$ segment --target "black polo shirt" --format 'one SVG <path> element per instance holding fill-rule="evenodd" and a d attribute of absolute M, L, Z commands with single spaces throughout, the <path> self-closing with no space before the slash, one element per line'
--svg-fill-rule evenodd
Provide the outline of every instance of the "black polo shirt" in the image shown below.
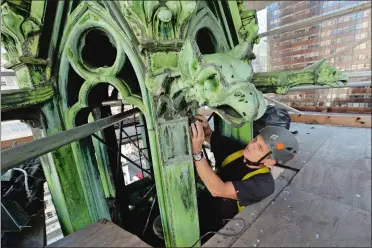
<path fill-rule="evenodd" d="M 258 174 L 244 181 L 241 179 L 248 173 L 256 170 L 247 167 L 244 163 L 242 157 L 221 168 L 221 164 L 226 157 L 235 152 L 243 149 L 247 146 L 233 139 L 222 136 L 214 131 L 211 137 L 211 150 L 214 154 L 216 163 L 218 170 L 217 174 L 224 182 L 231 181 L 234 187 L 241 206 L 246 206 L 260 201 L 272 194 L 275 188 L 274 180 L 271 173 Z"/>

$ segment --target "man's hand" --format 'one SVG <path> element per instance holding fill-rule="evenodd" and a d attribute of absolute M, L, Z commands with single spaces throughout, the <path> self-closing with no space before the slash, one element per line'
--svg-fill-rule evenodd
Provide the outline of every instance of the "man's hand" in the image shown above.
<path fill-rule="evenodd" d="M 204 132 L 203 127 L 201 122 L 197 121 L 196 122 L 191 124 L 192 138 L 191 142 L 192 144 L 192 151 L 193 153 L 197 153 L 202 151 L 202 146 L 204 142 Z"/>
<path fill-rule="evenodd" d="M 206 142 L 210 143 L 211 136 L 213 131 L 211 129 L 207 120 L 203 115 L 198 114 L 194 116 L 196 117 L 195 118 L 201 122 L 203 128 L 205 139 Z"/>

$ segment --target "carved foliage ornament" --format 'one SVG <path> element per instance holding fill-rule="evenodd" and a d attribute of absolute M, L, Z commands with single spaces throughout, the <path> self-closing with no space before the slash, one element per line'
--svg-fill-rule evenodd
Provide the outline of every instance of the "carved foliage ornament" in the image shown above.
<path fill-rule="evenodd" d="M 120 1 L 119 3 L 122 11 L 128 20 L 137 38 L 144 40 L 149 39 L 184 39 L 183 34 L 188 21 L 192 14 L 196 9 L 197 1 Z"/>
<path fill-rule="evenodd" d="M 30 55 L 28 43 L 28 39 L 34 34 L 40 31 L 40 26 L 37 21 L 29 17 L 29 11 L 20 4 L 15 4 L 4 2 L 1 6 L 2 17 L 1 28 L 2 44 L 7 52 L 7 53 L 3 55 L 4 59 L 9 62 L 5 67 L 9 67 L 17 64 L 21 62 L 19 58 L 21 56 Z"/>

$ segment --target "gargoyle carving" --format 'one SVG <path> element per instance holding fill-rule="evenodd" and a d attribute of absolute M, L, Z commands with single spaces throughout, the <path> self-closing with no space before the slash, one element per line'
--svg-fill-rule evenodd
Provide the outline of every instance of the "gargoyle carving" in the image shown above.
<path fill-rule="evenodd" d="M 338 87 L 337 82 L 341 82 L 346 83 L 348 79 L 347 77 L 335 68 L 328 65 L 326 60 L 324 59 L 302 70 L 295 71 L 273 72 L 269 72 L 255 73 L 252 81 L 255 86 L 263 93 L 271 93 L 284 94 L 291 88 L 295 86 L 307 84 L 316 85 L 328 85 L 332 87 Z"/>
<path fill-rule="evenodd" d="M 153 93 L 157 107 L 156 112 L 159 118 L 169 119 L 177 115 L 186 115 L 189 110 L 195 107 L 208 106 L 232 126 L 239 127 L 248 121 L 256 120 L 262 116 L 266 108 L 263 95 L 251 82 L 253 75 L 253 71 L 252 66 L 248 63 L 243 62 L 244 59 L 252 59 L 251 45 L 248 41 L 240 44 L 233 49 L 226 53 L 219 53 L 207 55 L 202 55 L 195 41 L 187 38 L 179 54 L 178 67 L 178 71 L 167 70 L 163 73 L 147 77 L 147 86 Z"/>

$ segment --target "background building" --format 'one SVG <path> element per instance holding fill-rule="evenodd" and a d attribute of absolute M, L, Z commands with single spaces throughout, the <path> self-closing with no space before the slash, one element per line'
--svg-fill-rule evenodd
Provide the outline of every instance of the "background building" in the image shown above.
<path fill-rule="evenodd" d="M 297 70 L 302 69 L 318 61 L 323 58 L 340 51 L 353 42 L 370 36 L 371 32 L 371 9 L 366 10 L 331 19 L 315 24 L 267 37 L 270 50 L 269 68 L 276 71 L 287 70 Z M 289 25 L 305 19 L 333 13 L 365 3 L 365 1 L 281 1 L 267 5 L 267 27 L 268 31 L 285 25 Z M 371 42 L 370 40 L 329 60 L 329 64 L 339 67 L 341 71 L 366 71 L 371 69 Z"/>
<path fill-rule="evenodd" d="M 12 146 L 15 141 L 18 145 L 24 143 L 31 142 L 33 139 L 31 129 L 26 125 L 28 124 L 23 123 L 18 120 L 9 121 L 1 122 L 1 149 L 12 147 Z M 19 89 L 18 83 L 14 71 L 4 68 L 4 60 L 1 60 L 1 91 L 8 90 Z M 1 51 L 3 52 L 3 48 Z"/>
<path fill-rule="evenodd" d="M 267 1 L 258 10 L 257 14 L 260 24 L 261 44 L 255 47 L 256 60 L 253 64 L 256 71 L 270 71 L 301 70 L 324 58 L 328 58 L 328 64 L 337 68 L 349 76 L 349 84 L 355 88 L 319 89 L 312 88 L 305 90 L 299 89 L 290 91 L 285 95 L 277 95 L 271 94 L 272 97 L 292 107 L 305 111 L 315 111 L 349 113 L 371 113 L 371 34 L 371 8 L 365 8 L 361 11 L 352 11 L 353 7 L 362 6 L 369 1 Z M 312 22 L 311 19 L 322 16 L 329 17 L 320 22 Z M 260 6 L 255 2 L 248 1 L 247 4 L 253 6 Z M 346 11 L 350 12 L 344 15 L 334 16 Z M 286 31 L 281 31 L 283 27 L 291 27 Z"/>

